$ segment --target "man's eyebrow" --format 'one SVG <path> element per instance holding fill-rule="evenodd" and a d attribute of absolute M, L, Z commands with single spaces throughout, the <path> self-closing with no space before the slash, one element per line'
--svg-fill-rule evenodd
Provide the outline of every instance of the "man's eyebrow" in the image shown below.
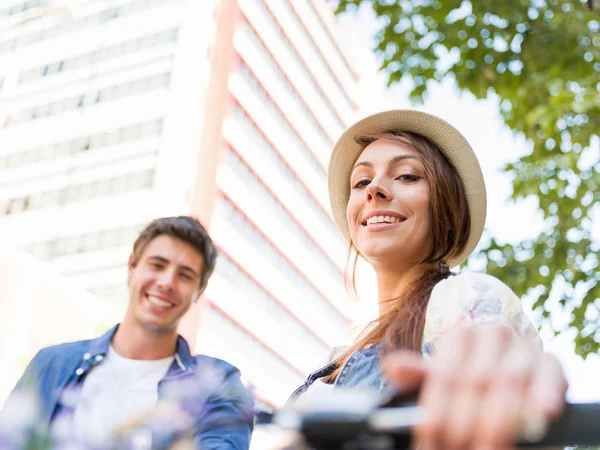
<path fill-rule="evenodd" d="M 155 259 L 167 264 L 171 261 L 161 256 L 156 255 L 152 255 L 147 258 L 149 259 Z M 191 272 L 197 277 L 201 276 L 194 269 L 190 267 L 185 265 L 178 266 L 183 270 Z"/>
<path fill-rule="evenodd" d="M 193 275 L 197 277 L 201 276 L 195 271 L 195 270 L 188 266 L 183 265 L 178 267 L 182 268 L 180 269 L 187 271 L 192 272 Z"/>
<path fill-rule="evenodd" d="M 170 261 L 167 259 L 161 256 L 155 255 L 152 255 L 148 256 L 148 259 L 155 259 L 165 263 L 169 263 Z"/>

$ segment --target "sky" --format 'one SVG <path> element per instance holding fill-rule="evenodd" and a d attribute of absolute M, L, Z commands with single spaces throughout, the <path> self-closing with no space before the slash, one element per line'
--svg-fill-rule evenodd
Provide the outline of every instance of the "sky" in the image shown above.
<path fill-rule="evenodd" d="M 469 93 L 460 93 L 451 80 L 431 85 L 424 105 L 418 106 L 412 105 L 407 98 L 407 85 L 397 85 L 387 88 L 384 74 L 366 69 L 364 73 L 365 83 L 369 88 L 364 91 L 364 108 L 359 115 L 364 116 L 374 112 L 390 109 L 414 108 L 437 115 L 452 124 L 463 133 L 476 152 L 486 181 L 488 201 L 486 228 L 489 233 L 501 241 L 514 242 L 536 236 L 542 229 L 542 217 L 534 200 L 527 200 L 516 203 L 507 200 L 512 192 L 510 177 L 501 171 L 501 167 L 509 161 L 513 161 L 528 151 L 527 143 L 512 132 L 503 122 L 499 113 L 498 100 L 494 98 L 479 100 Z M 572 332 L 553 339 L 548 330 L 542 330 L 541 334 L 546 350 L 555 354 L 560 360 L 569 382 L 568 400 L 572 402 L 600 402 L 600 357 L 591 354 L 585 361 L 574 353 Z M 369 8 L 363 8 L 357 13 L 346 13 L 339 17 L 339 22 L 347 40 L 347 45 L 354 49 L 353 56 L 363 67 L 378 67 L 370 50 L 377 24 Z M 376 301 L 368 297 L 375 291 L 374 275 L 363 265 L 359 274 L 359 290 L 366 318 L 375 315 Z M 537 317 L 532 311 L 528 299 L 523 299 L 524 309 L 534 322 Z"/>

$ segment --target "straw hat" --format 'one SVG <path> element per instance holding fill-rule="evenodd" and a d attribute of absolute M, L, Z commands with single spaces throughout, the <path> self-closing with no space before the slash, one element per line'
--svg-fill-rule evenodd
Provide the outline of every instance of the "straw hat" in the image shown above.
<path fill-rule="evenodd" d="M 463 182 L 470 211 L 471 229 L 465 248 L 461 254 L 447 262 L 450 267 L 457 266 L 469 256 L 478 244 L 484 228 L 486 215 L 486 189 L 481 169 L 474 151 L 462 134 L 447 122 L 435 116 L 423 112 L 411 110 L 391 110 L 368 116 L 348 128 L 341 136 L 334 147 L 329 163 L 328 180 L 330 199 L 334 220 L 348 241 L 350 237 L 347 221 L 346 210 L 350 194 L 350 178 L 352 169 L 362 150 L 361 145 L 355 139 L 361 135 L 391 131 L 402 131 L 411 132 L 424 136 L 436 144 L 443 152 L 455 169 Z"/>

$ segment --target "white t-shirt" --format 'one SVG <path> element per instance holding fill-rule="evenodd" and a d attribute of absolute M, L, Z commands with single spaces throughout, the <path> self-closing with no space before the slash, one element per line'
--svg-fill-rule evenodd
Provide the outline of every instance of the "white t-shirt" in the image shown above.
<path fill-rule="evenodd" d="M 175 357 L 173 356 L 159 360 L 134 360 L 122 357 L 111 346 L 103 362 L 91 371 L 85 380 L 73 414 L 70 433 L 75 439 L 88 442 L 94 442 L 103 441 L 110 437 L 117 428 L 129 420 L 136 418 L 156 405 L 158 400 L 158 383 L 166 374 Z"/>

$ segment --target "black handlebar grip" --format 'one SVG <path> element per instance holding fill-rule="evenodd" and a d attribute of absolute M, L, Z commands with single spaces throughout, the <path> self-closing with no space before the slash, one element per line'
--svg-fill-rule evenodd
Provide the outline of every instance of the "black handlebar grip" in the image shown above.
<path fill-rule="evenodd" d="M 407 426 L 406 413 L 410 407 L 400 407 L 384 408 L 387 417 L 385 427 L 374 426 L 373 415 L 353 414 L 346 413 L 318 412 L 305 415 L 299 431 L 304 435 L 308 443 L 318 449 L 357 448 L 370 448 L 369 444 L 356 445 L 359 441 L 372 440 L 379 438 L 388 438 L 388 444 L 377 448 L 386 448 L 405 449 L 410 447 L 411 441 L 411 427 Z M 544 433 L 535 441 L 524 439 L 517 443 L 517 447 L 545 447 L 586 446 L 600 446 L 600 403 L 590 403 L 586 404 L 567 404 L 560 418 L 554 422 L 550 423 Z M 397 422 L 394 417 L 398 418 Z"/>
<path fill-rule="evenodd" d="M 536 442 L 529 442 L 523 441 L 518 444 L 519 447 L 524 446 L 596 446 L 600 445 L 600 403 L 583 403 L 581 404 L 567 404 L 562 414 L 559 419 L 549 425 L 548 429 L 544 437 L 540 440 Z"/>

